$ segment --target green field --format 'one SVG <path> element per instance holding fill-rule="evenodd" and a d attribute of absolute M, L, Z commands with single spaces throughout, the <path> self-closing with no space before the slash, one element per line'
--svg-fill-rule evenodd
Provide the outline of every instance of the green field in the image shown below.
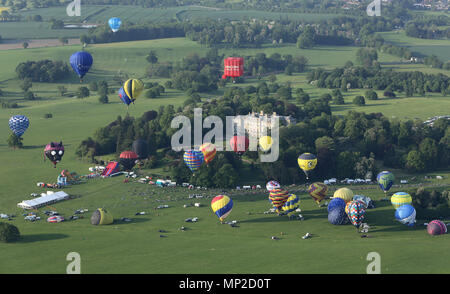
<path fill-rule="evenodd" d="M 319 208 L 300 187 L 286 187 L 300 196 L 303 221 L 262 213 L 270 208 L 265 192 L 242 194 L 235 191 L 227 191 L 235 203 L 233 210 L 227 220 L 238 220 L 238 228 L 220 224 L 209 206 L 211 198 L 187 199 L 190 193 L 200 193 L 206 196 L 214 196 L 222 192 L 218 190 L 190 191 L 184 188 L 160 188 L 133 182 L 123 184 L 123 176 L 105 179 L 97 178 L 62 189 L 68 193 L 80 197 L 51 205 L 67 219 L 77 209 L 90 209 L 83 219 L 54 224 L 47 223 L 43 212 L 50 207 L 39 208 L 38 214 L 44 219 L 33 223 L 25 221 L 16 203 L 44 190 L 35 186 L 38 181 L 54 183 L 62 168 L 87 175 L 90 163 L 77 160 L 74 150 L 82 140 L 93 135 L 95 130 L 126 114 L 127 110 L 114 93 L 110 95 L 110 104 L 100 104 L 95 95 L 85 99 L 61 97 L 57 94 L 57 85 L 63 84 L 72 92 L 81 86 L 75 76 L 59 84 L 33 83 L 32 91 L 43 99 L 35 101 L 23 101 L 14 70 L 19 62 L 47 58 L 66 61 L 79 46 L 8 50 L 0 52 L 0 87 L 6 94 L 5 99 L 17 101 L 22 107 L 18 109 L 0 109 L 0 171 L 2 175 L 0 196 L 0 213 L 15 214 L 16 218 L 11 222 L 18 227 L 22 235 L 22 241 L 10 244 L 0 243 L 0 273 L 65 273 L 68 262 L 65 258 L 69 252 L 81 253 L 81 273 L 280 273 L 366 273 L 368 252 L 376 251 L 381 255 L 381 273 L 450 273 L 449 252 L 435 248 L 448 248 L 448 235 L 433 237 L 428 235 L 420 217 L 416 228 L 407 228 L 394 220 L 394 211 L 389 202 L 381 201 L 384 194 L 374 185 L 366 191 L 357 186 L 352 189 L 374 199 L 376 208 L 367 211 L 367 221 L 373 228 L 369 234 L 372 238 L 361 238 L 351 225 L 335 226 L 328 223 L 326 208 Z M 94 56 L 94 64 L 83 83 L 105 79 L 114 87 L 120 87 L 111 81 L 112 76 L 120 70 L 134 77 L 143 77 L 145 72 L 145 54 L 154 49 L 160 61 L 176 61 L 193 52 L 203 55 L 208 49 L 183 38 L 92 45 L 86 49 Z M 336 114 L 352 109 L 369 112 L 382 112 L 387 115 L 401 118 L 428 117 L 449 109 L 448 98 L 433 96 L 367 101 L 368 107 L 355 107 L 350 104 L 344 107 L 332 106 Z M 356 47 L 319 47 L 312 50 L 298 50 L 293 43 L 275 47 L 270 45 L 260 49 L 222 49 L 220 53 L 250 55 L 260 52 L 300 55 L 306 56 L 311 66 L 330 68 L 343 65 L 347 60 L 355 61 Z M 136 118 L 146 111 L 168 104 L 181 105 L 187 97 L 180 91 L 170 90 L 158 99 L 139 98 L 127 111 Z M 24 114 L 30 118 L 30 127 L 23 136 L 25 149 L 17 150 L 8 149 L 6 141 L 10 133 L 7 122 L 13 114 Z M 49 161 L 43 159 L 43 148 L 49 141 L 63 141 L 67 153 L 55 170 Z M 315 98 L 330 89 L 318 89 L 306 83 L 305 74 L 289 76 L 281 74 L 276 77 L 279 83 L 290 81 L 294 87 L 302 87 Z M 97 207 L 109 208 L 117 221 L 112 225 L 99 227 L 90 225 L 90 216 Z M 432 176 L 444 175 L 444 180 L 431 180 L 425 184 L 449 184 L 450 171 L 432 172 Z M 241 184 L 265 184 L 257 179 L 242 174 Z M 381 62 L 396 62 L 398 58 L 380 53 Z M 345 97 L 348 102 L 363 90 L 352 90 Z M 164 168 L 153 170 L 142 170 L 142 174 L 165 173 Z M 204 207 L 182 207 L 193 202 L 201 202 Z M 198 223 L 185 223 L 185 218 L 199 217 Z M 394 171 L 398 177 L 411 179 L 412 175 Z M 166 203 L 170 208 L 158 210 L 153 208 Z M 309 231 L 313 237 L 307 240 L 300 238 Z M 406 189 L 398 186 L 391 188 L 390 193 Z M 120 222 L 121 217 L 130 217 L 132 222 Z M 138 211 L 147 211 L 148 215 L 134 216 Z M 52 113 L 54 118 L 44 119 L 45 113 Z M 423 182 L 423 175 L 415 175 L 419 180 L 415 183 Z M 253 79 L 239 86 L 255 84 Z M 178 230 L 182 225 L 188 228 L 185 232 Z M 278 236 L 281 240 L 271 240 L 271 236 Z"/>
<path fill-rule="evenodd" d="M 43 39 L 64 37 L 71 38 L 79 38 L 80 35 L 87 33 L 88 29 L 50 29 L 51 24 L 46 22 L 6 22 L 4 23 L 0 23 L 0 34 L 2 37 L 2 39 Z"/>

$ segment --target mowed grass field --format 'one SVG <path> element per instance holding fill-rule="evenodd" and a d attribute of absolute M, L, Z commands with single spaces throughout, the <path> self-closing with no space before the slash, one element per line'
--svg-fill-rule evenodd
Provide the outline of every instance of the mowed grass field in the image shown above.
<path fill-rule="evenodd" d="M 64 85 L 71 91 L 75 91 L 80 85 L 76 75 L 58 84 L 33 83 L 31 90 L 43 99 L 35 101 L 21 101 L 19 83 L 14 72 L 18 62 L 48 58 L 67 61 L 72 53 L 79 50 L 79 46 L 56 47 L 0 51 L 0 87 L 6 94 L 4 99 L 18 101 L 22 108 L 0 110 L 0 152 L 1 166 L 0 213 L 15 214 L 16 218 L 11 222 L 19 228 L 23 237 L 20 242 L 0 245 L 0 273 L 65 273 L 69 262 L 65 259 L 69 252 L 81 253 L 81 273 L 343 273 L 365 273 L 369 263 L 366 259 L 368 253 L 374 251 L 381 255 L 381 273 L 450 273 L 449 255 L 448 251 L 435 249 L 448 247 L 448 235 L 433 237 L 428 235 L 423 224 L 409 229 L 394 220 L 394 211 L 389 202 L 381 201 L 384 194 L 374 186 L 368 190 L 354 190 L 375 200 L 376 208 L 367 211 L 367 222 L 374 227 L 369 234 L 373 238 L 361 238 L 351 225 L 335 226 L 328 223 L 326 208 L 318 208 L 306 193 L 299 191 L 303 220 L 290 221 L 286 218 L 262 213 L 270 208 L 264 191 L 240 195 L 235 191 L 228 191 L 235 204 L 228 220 L 237 220 L 239 226 L 235 228 L 219 223 L 209 206 L 211 198 L 188 199 L 188 194 L 197 193 L 212 197 L 223 192 L 219 190 L 192 191 L 182 188 L 161 188 L 133 182 L 123 184 L 123 176 L 106 179 L 92 179 L 78 185 L 69 186 L 63 190 L 76 198 L 38 209 L 38 213 L 43 219 L 33 223 L 23 220 L 21 209 L 17 208 L 17 203 L 45 190 L 37 187 L 36 182 L 54 183 L 62 169 L 87 175 L 90 163 L 77 160 L 74 150 L 82 140 L 93 135 L 95 130 L 126 114 L 127 108 L 114 93 L 109 95 L 111 104 L 99 104 L 96 95 L 83 99 L 60 97 L 57 93 L 57 85 Z M 145 56 L 149 50 L 155 50 L 160 61 L 177 60 L 192 52 L 203 55 L 208 49 L 182 38 L 95 45 L 87 48 L 94 58 L 94 64 L 83 84 L 105 79 L 114 87 L 119 87 L 110 79 L 120 70 L 134 77 L 144 78 L 146 61 Z M 305 55 L 313 66 L 333 67 L 342 65 L 348 60 L 354 61 L 357 47 L 321 47 L 316 50 L 299 50 L 293 45 L 286 44 L 279 47 L 270 46 L 256 50 L 220 50 L 226 54 L 252 55 L 258 52 Z M 432 101 L 427 117 L 443 108 L 440 97 L 424 98 L 387 99 L 378 109 L 399 116 L 413 116 L 416 108 L 422 109 Z M 181 105 L 187 97 L 181 91 L 170 90 L 157 99 L 140 98 L 128 110 L 129 115 L 137 117 L 151 109 L 157 110 L 160 105 Z M 30 118 L 30 127 L 23 136 L 25 148 L 18 150 L 8 149 L 6 141 L 9 135 L 8 120 L 13 114 L 24 114 Z M 55 169 L 48 160 L 44 161 L 43 148 L 48 142 L 62 140 L 66 148 L 65 156 Z M 55 224 L 46 223 L 43 210 L 55 209 L 68 219 L 76 209 L 89 209 L 82 219 Z M 293 87 L 302 87 L 315 98 L 329 89 L 317 89 L 306 83 L 304 74 L 290 76 L 278 75 L 278 82 L 292 82 Z M 97 207 L 104 207 L 112 212 L 116 220 L 112 225 L 99 227 L 90 225 L 89 218 Z M 432 175 L 443 175 L 445 184 L 449 184 L 450 171 L 443 171 Z M 417 99 L 417 105 L 407 110 L 409 99 Z M 185 218 L 199 217 L 198 223 L 185 223 Z M 203 203 L 202 207 L 182 207 L 195 202 Z M 308 232 L 314 236 L 306 241 L 300 238 Z M 160 169 L 140 171 L 146 174 L 161 172 Z M 157 210 L 153 208 L 166 203 L 170 208 Z M 392 61 L 394 57 L 382 55 L 381 60 Z M 120 222 L 122 217 L 132 218 L 132 222 Z M 303 187 L 287 187 L 292 193 Z M 54 118 L 44 119 L 45 113 L 52 113 Z M 146 215 L 134 216 L 139 211 L 147 211 Z M 250 80 L 240 86 L 246 86 L 257 82 Z M 390 194 L 404 188 L 393 187 Z M 182 226 L 188 227 L 184 233 L 178 229 Z M 272 240 L 270 236 L 277 236 L 281 240 Z M 345 99 L 351 99 L 353 89 Z M 371 106 L 358 108 L 372 110 Z M 243 176 L 246 185 L 250 179 Z M 334 109 L 343 113 L 347 109 Z"/>

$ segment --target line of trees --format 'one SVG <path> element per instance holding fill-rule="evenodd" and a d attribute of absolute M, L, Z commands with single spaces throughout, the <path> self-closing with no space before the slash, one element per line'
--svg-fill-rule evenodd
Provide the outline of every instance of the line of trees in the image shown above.
<path fill-rule="evenodd" d="M 54 82 L 65 78 L 70 75 L 70 71 L 69 66 L 65 63 L 61 61 L 54 61 L 46 59 L 47 60 L 34 61 L 30 61 L 22 62 L 18 64 L 15 70 L 18 76 L 18 78 L 24 80 L 28 78 L 33 82 Z"/>

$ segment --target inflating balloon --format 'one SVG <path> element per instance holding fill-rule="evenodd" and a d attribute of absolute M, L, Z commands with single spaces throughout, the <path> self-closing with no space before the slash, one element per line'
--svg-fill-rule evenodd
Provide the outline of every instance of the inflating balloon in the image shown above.
<path fill-rule="evenodd" d="M 9 120 L 9 126 L 10 128 L 17 137 L 21 137 L 28 128 L 29 126 L 29 120 L 26 116 L 22 115 L 14 115 L 16 116 L 12 116 Z"/>
<path fill-rule="evenodd" d="M 204 159 L 203 153 L 201 151 L 193 150 L 189 150 L 184 153 L 184 161 L 188 167 L 192 172 L 194 172 L 201 167 L 202 163 L 203 163 Z"/>
<path fill-rule="evenodd" d="M 280 189 L 281 187 L 281 185 L 276 181 L 269 181 L 266 185 L 267 192 L 268 191 L 270 192 L 275 189 Z"/>
<path fill-rule="evenodd" d="M 359 201 L 351 201 L 351 203 L 348 208 L 348 216 L 351 222 L 355 227 L 359 228 L 365 217 L 365 207 L 363 203 Z"/>
<path fill-rule="evenodd" d="M 447 227 L 445 223 L 439 220 L 434 220 L 427 224 L 427 230 L 428 234 L 433 235 L 439 235 L 447 233 Z"/>
<path fill-rule="evenodd" d="M 113 32 L 117 32 L 119 29 L 122 23 L 121 19 L 117 17 L 113 17 L 108 20 L 108 24 Z"/>
<path fill-rule="evenodd" d="M 344 211 L 345 205 L 346 207 L 346 203 L 343 199 L 339 198 L 332 198 L 327 207 L 327 211 L 329 212 L 334 209 L 339 209 Z"/>
<path fill-rule="evenodd" d="M 314 154 L 308 153 L 302 153 L 298 158 L 298 164 L 305 174 L 307 179 L 309 178 L 309 172 L 315 168 L 317 164 L 317 158 Z"/>
<path fill-rule="evenodd" d="M 317 204 L 319 204 L 326 196 L 328 189 L 327 185 L 326 185 L 323 183 L 319 182 L 315 182 L 309 186 L 308 191 L 309 195 L 314 199 Z"/>
<path fill-rule="evenodd" d="M 269 196 L 269 200 L 275 208 L 279 211 L 281 211 L 282 208 L 281 208 L 286 202 L 289 196 L 289 192 L 280 188 L 278 189 L 274 189 L 271 191 L 270 192 Z"/>
<path fill-rule="evenodd" d="M 132 169 L 135 165 L 137 160 L 138 160 L 138 156 L 135 152 L 131 151 L 125 151 L 121 153 L 119 157 L 119 162 L 124 168 L 124 170 L 128 171 Z"/>
<path fill-rule="evenodd" d="M 331 224 L 336 225 L 341 225 L 345 224 L 347 220 L 347 216 L 344 211 L 344 209 L 340 207 L 336 207 L 336 208 L 329 211 L 328 214 L 328 220 Z"/>
<path fill-rule="evenodd" d="M 141 139 L 136 139 L 138 140 L 133 141 L 132 146 L 132 151 L 137 154 L 139 159 L 144 159 L 148 157 L 148 146 L 146 141 Z"/>
<path fill-rule="evenodd" d="M 371 208 L 373 208 L 373 203 L 370 197 L 369 197 L 362 195 L 354 195 L 353 198 L 353 200 L 358 201 L 362 201 L 360 202 L 364 203 L 366 209 Z"/>
<path fill-rule="evenodd" d="M 92 215 L 90 220 L 92 225 L 105 225 L 112 224 L 114 220 L 113 217 L 113 215 L 108 211 L 106 209 L 98 208 Z"/>
<path fill-rule="evenodd" d="M 214 197 L 211 202 L 211 207 L 214 213 L 216 214 L 220 221 L 223 221 L 230 213 L 233 207 L 233 202 L 231 198 L 225 195 L 219 195 L 215 197 Z"/>
<path fill-rule="evenodd" d="M 395 213 L 395 217 L 399 222 L 408 226 L 413 226 L 416 220 L 416 211 L 412 205 L 408 204 L 404 204 L 396 209 Z"/>
<path fill-rule="evenodd" d="M 144 88 L 144 85 L 142 81 L 138 79 L 129 79 L 124 83 L 123 87 L 124 91 L 127 96 L 132 102 L 136 100 L 141 94 Z"/>
<path fill-rule="evenodd" d="M 412 199 L 411 195 L 405 192 L 397 192 L 391 196 L 391 203 L 394 207 L 396 209 L 403 205 L 412 203 Z"/>
<path fill-rule="evenodd" d="M 213 160 L 216 154 L 216 148 L 214 144 L 210 143 L 203 143 L 199 148 L 199 150 L 203 153 L 204 161 L 207 165 Z"/>
<path fill-rule="evenodd" d="M 393 173 L 392 173 L 388 171 L 381 171 L 377 176 L 377 181 L 381 189 L 386 193 L 392 186 L 394 182 L 394 178 L 395 180 Z"/>
<path fill-rule="evenodd" d="M 230 140 L 230 145 L 233 151 L 238 154 L 241 155 L 246 151 L 248 150 L 249 145 L 249 141 L 248 137 L 244 136 L 233 136 Z"/>
<path fill-rule="evenodd" d="M 270 149 L 273 143 L 273 141 L 271 137 L 269 136 L 262 136 L 264 137 L 260 137 L 259 141 L 259 145 L 262 151 L 266 152 L 267 151 Z"/>
<path fill-rule="evenodd" d="M 50 142 L 52 143 L 47 144 L 44 150 L 44 153 L 47 158 L 53 163 L 55 168 L 56 168 L 56 164 L 61 161 L 64 154 L 64 147 L 61 141 L 60 143 L 54 142 Z"/>
<path fill-rule="evenodd" d="M 291 216 L 295 211 L 295 210 L 299 208 L 299 201 L 300 201 L 299 197 L 294 194 L 290 194 L 287 196 L 289 196 L 286 201 L 282 207 L 282 212 L 288 216 Z"/>
<path fill-rule="evenodd" d="M 91 67 L 93 63 L 93 58 L 90 53 L 89 53 L 85 51 L 81 51 L 74 53 L 70 58 L 70 62 L 71 66 L 76 73 L 79 77 L 81 82 L 83 80 L 82 79 L 89 70 Z"/>
<path fill-rule="evenodd" d="M 354 195 L 353 191 L 351 189 L 347 188 L 343 187 L 345 188 L 341 188 L 335 191 L 333 195 L 333 198 L 340 198 L 344 200 L 346 202 L 348 202 L 352 200 Z"/>

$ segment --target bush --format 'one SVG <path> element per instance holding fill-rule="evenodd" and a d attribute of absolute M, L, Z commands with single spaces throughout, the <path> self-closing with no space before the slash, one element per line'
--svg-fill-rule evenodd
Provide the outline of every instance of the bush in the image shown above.
<path fill-rule="evenodd" d="M 101 95 L 98 100 L 100 101 L 98 102 L 105 104 L 109 102 L 109 99 L 107 95 Z"/>
<path fill-rule="evenodd" d="M 93 82 L 89 84 L 89 90 L 92 91 L 97 91 L 98 89 L 98 84 L 95 82 Z"/>
<path fill-rule="evenodd" d="M 353 103 L 356 105 L 360 106 L 364 106 L 365 105 L 365 101 L 364 97 L 359 95 L 360 96 L 356 96 L 353 100 Z"/>
<path fill-rule="evenodd" d="M 5 223 L 0 223 L 0 241 L 5 242 L 13 242 L 19 240 L 20 236 L 20 233 L 17 227 L 11 224 Z"/>
<path fill-rule="evenodd" d="M 29 91 L 26 91 L 24 94 L 24 98 L 27 100 L 35 100 L 36 98 L 33 92 Z"/>
<path fill-rule="evenodd" d="M 421 187 L 415 191 L 410 193 L 413 200 L 412 205 L 415 207 L 418 217 L 423 218 L 434 218 L 441 217 L 450 213 L 450 191 L 442 191 L 442 192 L 435 190 L 428 191 Z"/>
<path fill-rule="evenodd" d="M 377 100 L 378 98 L 378 96 L 376 92 L 372 90 L 367 90 L 365 93 L 365 98 L 369 100 Z"/>
<path fill-rule="evenodd" d="M 385 96 L 383 97 L 391 98 L 395 98 L 396 96 L 394 92 L 389 90 L 385 90 L 387 91 L 384 91 L 383 95 Z"/>
<path fill-rule="evenodd" d="M 79 87 L 77 92 L 77 96 L 78 98 L 82 98 L 89 97 L 90 96 L 90 92 L 88 88 L 83 86 L 81 87 Z"/>
<path fill-rule="evenodd" d="M 51 113 L 48 113 L 44 115 L 44 118 L 49 119 L 47 118 L 52 118 L 53 117 Z"/>

